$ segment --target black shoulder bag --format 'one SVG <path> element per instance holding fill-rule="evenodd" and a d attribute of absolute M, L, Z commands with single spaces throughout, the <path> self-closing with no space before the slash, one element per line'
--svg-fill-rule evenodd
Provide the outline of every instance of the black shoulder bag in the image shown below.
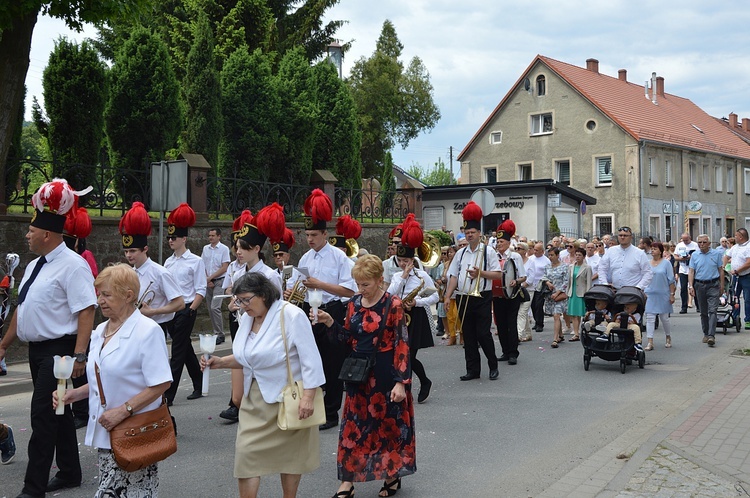
<path fill-rule="evenodd" d="M 338 379 L 346 383 L 359 384 L 366 382 L 375 364 L 376 359 L 376 355 L 382 339 L 383 330 L 386 325 L 387 318 L 389 314 L 391 306 L 391 298 L 390 295 L 385 310 L 385 316 L 378 331 L 378 340 L 375 346 L 375 350 L 371 355 L 363 356 L 354 351 L 344 360 Z"/>

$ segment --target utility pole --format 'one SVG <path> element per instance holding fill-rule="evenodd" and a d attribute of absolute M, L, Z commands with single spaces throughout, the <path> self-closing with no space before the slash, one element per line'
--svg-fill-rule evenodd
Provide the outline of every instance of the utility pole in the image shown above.
<path fill-rule="evenodd" d="M 455 178 L 453 171 L 453 147 L 451 146 L 449 146 L 449 151 L 450 167 L 452 179 L 456 179 Z"/>

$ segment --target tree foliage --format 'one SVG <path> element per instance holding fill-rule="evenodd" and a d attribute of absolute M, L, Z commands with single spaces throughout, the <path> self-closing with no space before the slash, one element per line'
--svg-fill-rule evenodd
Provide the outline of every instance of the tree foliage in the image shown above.
<path fill-rule="evenodd" d="M 361 153 L 364 177 L 375 175 L 382 169 L 385 153 L 393 149 L 397 142 L 404 148 L 424 130 L 432 130 L 441 116 L 433 98 L 433 90 L 427 69 L 418 57 L 413 57 L 405 71 L 400 58 L 403 48 L 392 23 L 386 19 L 376 46 L 376 50 L 369 59 L 361 58 L 353 66 L 349 82 L 357 109 L 362 137 Z"/>
<path fill-rule="evenodd" d="M 56 43 L 43 74 L 43 85 L 46 119 L 41 115 L 37 101 L 34 114 L 37 126 L 47 139 L 55 162 L 52 176 L 60 176 L 71 167 L 78 165 L 73 172 L 68 174 L 67 180 L 76 188 L 84 188 L 95 183 L 97 174 L 93 166 L 97 164 L 104 131 L 103 111 L 107 98 L 107 80 L 106 69 L 95 50 L 85 41 L 79 44 L 61 38 Z"/>
<path fill-rule="evenodd" d="M 380 195 L 380 203 L 381 215 L 386 216 L 393 208 L 393 203 L 396 190 L 396 186 L 395 177 L 393 169 L 393 160 L 390 152 L 386 152 L 383 163 L 383 167 L 380 179 L 381 188 Z"/>
<path fill-rule="evenodd" d="M 345 188 L 361 189 L 361 162 L 360 155 L 361 137 L 357 124 L 357 117 L 353 99 L 347 86 L 338 76 L 336 66 L 325 60 L 313 67 L 315 98 L 319 111 L 319 117 L 316 124 L 312 161 L 313 169 L 328 169 L 338 179 L 339 185 Z"/>
<path fill-rule="evenodd" d="M 550 236 L 555 236 L 560 234 L 560 230 L 556 216 L 554 214 L 550 217 L 549 224 L 549 232 Z"/>
<path fill-rule="evenodd" d="M 115 167 L 131 169 L 139 171 L 132 181 L 146 185 L 149 162 L 163 159 L 167 150 L 175 146 L 182 125 L 183 111 L 179 96 L 179 85 L 172 69 L 166 46 L 146 28 L 136 28 L 116 57 L 111 72 L 111 90 L 105 113 L 106 130 L 110 148 L 112 163 Z M 119 184 L 120 192 L 129 200 L 134 193 L 134 186 Z"/>
<path fill-rule="evenodd" d="M 427 185 L 431 186 L 454 185 L 458 183 L 453 176 L 451 169 L 445 164 L 441 157 L 438 160 L 433 167 L 426 171 L 423 170 L 422 166 L 417 163 L 413 163 L 407 170 L 407 173 Z"/>
<path fill-rule="evenodd" d="M 206 16 L 202 16 L 196 26 L 195 42 L 188 55 L 186 69 L 186 78 L 183 85 L 185 98 L 186 128 L 183 151 L 202 154 L 213 168 L 218 167 L 218 149 L 222 133 L 221 94 L 220 77 L 215 64 L 213 34 Z"/>

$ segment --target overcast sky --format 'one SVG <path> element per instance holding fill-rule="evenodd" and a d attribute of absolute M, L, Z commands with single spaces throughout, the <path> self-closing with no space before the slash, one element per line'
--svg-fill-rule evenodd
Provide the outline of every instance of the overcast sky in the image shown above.
<path fill-rule="evenodd" d="M 415 162 L 425 168 L 430 167 L 440 158 L 449 163 L 449 146 L 454 147 L 454 170 L 458 173 L 457 155 L 537 54 L 584 67 L 586 58 L 598 58 L 600 72 L 615 77 L 619 68 L 627 69 L 629 81 L 641 84 L 654 72 L 665 78 L 665 92 L 689 99 L 713 116 L 726 117 L 731 112 L 750 119 L 750 55 L 748 51 L 747 30 L 750 25 L 750 2 L 729 0 L 683 0 L 679 1 L 603 0 L 574 1 L 546 0 L 525 1 L 447 0 L 380 0 L 376 2 L 357 0 L 343 0 L 329 12 L 329 18 L 350 21 L 337 33 L 342 42 L 352 41 L 352 48 L 344 60 L 344 76 L 348 75 L 353 63 L 361 57 L 372 55 L 384 20 L 391 19 L 404 49 L 402 57 L 405 66 L 414 55 L 420 57 L 429 71 L 436 101 L 443 116 L 433 131 L 422 135 L 404 151 L 398 145 L 393 154 L 395 162 L 405 169 Z M 77 39 L 96 34 L 91 29 L 82 34 L 72 33 L 59 21 L 40 17 L 32 41 L 31 64 L 27 78 L 28 91 L 26 113 L 29 120 L 32 95 L 42 100 L 41 76 L 56 38 L 61 34 Z"/>

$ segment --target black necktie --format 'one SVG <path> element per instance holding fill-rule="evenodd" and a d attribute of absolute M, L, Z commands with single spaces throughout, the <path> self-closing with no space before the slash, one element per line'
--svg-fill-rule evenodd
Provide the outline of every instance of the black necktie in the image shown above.
<path fill-rule="evenodd" d="M 41 269 L 41 268 L 47 261 L 43 255 L 38 261 L 28 281 L 27 280 L 19 292 L 18 299 L 18 305 L 20 306 L 24 301 L 26 297 L 28 291 L 32 283 L 33 283 Z"/>

